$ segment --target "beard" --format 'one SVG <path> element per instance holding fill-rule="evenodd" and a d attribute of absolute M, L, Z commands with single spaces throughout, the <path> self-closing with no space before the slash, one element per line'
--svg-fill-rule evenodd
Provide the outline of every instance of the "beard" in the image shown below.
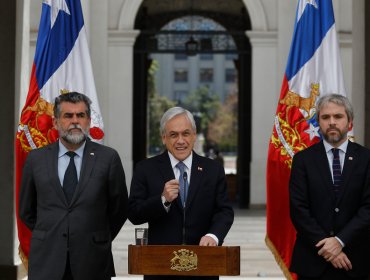
<path fill-rule="evenodd" d="M 326 133 L 323 133 L 323 136 L 326 141 L 331 144 L 337 144 L 341 142 L 341 141 L 347 137 L 347 135 L 348 129 L 342 130 L 342 131 L 339 129 L 335 127 L 331 127 L 324 132 Z M 334 135 L 330 134 L 329 135 L 329 130 L 333 130 L 337 131 L 337 134 Z"/>
<path fill-rule="evenodd" d="M 58 130 L 60 137 L 68 143 L 71 144 L 81 144 L 86 139 L 88 135 L 89 127 L 88 127 L 85 129 L 84 129 L 79 125 L 73 125 L 73 124 L 69 126 L 67 130 L 62 130 L 64 129 L 60 128 Z M 80 130 L 80 132 L 72 132 L 71 130 L 76 128 Z"/>

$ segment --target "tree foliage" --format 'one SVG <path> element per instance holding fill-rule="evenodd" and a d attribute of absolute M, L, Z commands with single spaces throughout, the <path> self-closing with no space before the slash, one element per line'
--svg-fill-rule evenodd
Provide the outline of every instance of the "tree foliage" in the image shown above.
<path fill-rule="evenodd" d="M 185 100 L 183 105 L 187 109 L 194 114 L 195 117 L 201 121 L 197 124 L 198 128 L 198 131 L 202 132 L 206 138 L 208 134 L 208 127 L 209 123 L 213 121 L 216 117 L 220 109 L 221 105 L 218 95 L 211 91 L 210 91 L 208 87 L 203 86 L 192 92 Z"/>
<path fill-rule="evenodd" d="M 224 104 L 221 103 L 218 95 L 205 86 L 200 87 L 189 94 L 185 100 L 179 104 L 175 101 L 170 100 L 166 96 L 162 96 L 157 92 L 155 80 L 155 75 L 159 69 L 159 65 L 157 61 L 153 60 L 148 73 L 148 132 L 149 154 L 157 153 L 162 146 L 162 142 L 159 128 L 160 124 L 160 119 L 165 111 L 174 106 L 181 106 L 192 112 L 196 120 L 198 133 L 203 133 L 206 143 L 214 143 L 222 151 L 235 151 L 237 144 L 237 133 L 238 125 L 237 120 L 238 100 L 237 93 L 233 93 L 229 94 Z"/>
<path fill-rule="evenodd" d="M 160 120 L 165 111 L 174 106 L 175 106 L 175 103 L 164 96 L 159 96 L 158 94 L 154 94 L 152 98 L 149 99 L 149 105 L 150 109 L 149 110 L 149 141 L 150 147 L 155 148 L 162 146 L 162 142 L 160 132 Z"/>
<path fill-rule="evenodd" d="M 148 125 L 149 137 L 148 141 L 149 145 L 149 152 L 153 152 L 154 150 L 158 150 L 162 145 L 161 137 L 160 132 L 160 120 L 164 112 L 177 104 L 173 101 L 169 100 L 166 96 L 160 96 L 157 92 L 155 81 L 155 75 L 159 68 L 158 62 L 154 60 L 151 65 L 149 69 L 148 78 L 148 97 L 149 95 L 148 103 Z"/>
<path fill-rule="evenodd" d="M 235 152 L 237 146 L 238 124 L 237 113 L 238 115 L 238 97 L 236 93 L 228 95 L 224 105 L 222 105 L 217 116 L 213 121 L 209 123 L 208 129 L 208 133 L 207 138 L 209 142 L 217 143 L 218 148 L 223 151 L 230 151 Z"/>

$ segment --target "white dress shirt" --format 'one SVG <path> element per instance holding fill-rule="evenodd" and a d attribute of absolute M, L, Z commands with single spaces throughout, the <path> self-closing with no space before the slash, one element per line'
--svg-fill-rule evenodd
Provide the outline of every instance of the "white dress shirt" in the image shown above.
<path fill-rule="evenodd" d="M 332 150 L 334 147 L 325 140 L 323 140 L 324 148 L 325 146 L 326 153 L 328 160 L 332 178 L 333 183 L 334 183 L 333 170 L 332 169 L 333 160 L 334 156 Z M 339 149 L 339 153 L 341 170 L 342 172 L 343 168 L 346 153 L 348 145 L 348 139 L 338 147 L 336 148 Z M 336 235 L 335 237 L 344 248 L 345 245 Z"/>

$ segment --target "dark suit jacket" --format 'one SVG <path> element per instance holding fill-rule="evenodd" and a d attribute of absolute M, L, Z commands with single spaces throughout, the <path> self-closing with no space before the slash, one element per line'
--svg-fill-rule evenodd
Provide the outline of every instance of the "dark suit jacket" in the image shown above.
<path fill-rule="evenodd" d="M 120 230 L 127 217 L 127 203 L 128 197 L 123 167 L 118 154 L 115 150 L 88 140 L 85 147 L 79 183 L 69 206 L 66 200 L 58 176 L 57 158 L 58 154 L 58 142 L 30 152 L 27 158 L 24 168 L 20 193 L 19 214 L 21 219 L 32 231 L 31 245 L 29 257 L 29 280 L 38 280 L 62 279 L 66 264 L 67 252 L 69 250 L 71 270 L 75 280 L 96 279 L 96 280 L 109 279 L 114 275 L 114 268 L 111 250 L 111 243 Z"/>
<path fill-rule="evenodd" d="M 167 151 L 166 150 L 163 154 L 143 161 L 137 164 L 131 184 L 129 203 L 129 212 L 128 217 L 131 222 L 136 225 L 144 223 L 149 223 L 148 239 L 148 244 L 183 244 L 183 209 L 179 196 L 171 205 L 169 212 L 165 210 L 161 200 L 161 196 L 165 183 L 170 180 L 175 178 Z M 221 245 L 233 222 L 234 215 L 233 210 L 228 201 L 227 194 L 227 188 L 224 170 L 222 166 L 216 161 L 200 156 L 193 152 L 193 157 L 187 201 L 185 224 L 185 236 L 186 244 L 193 245 L 198 245 L 202 236 L 208 233 L 211 233 L 217 236 Z"/>
<path fill-rule="evenodd" d="M 368 254 L 370 250 L 370 150 L 349 141 L 343 168 L 340 189 L 337 199 L 334 195 L 332 179 L 329 164 L 323 143 L 320 142 L 296 154 L 293 159 L 290 182 L 290 213 L 292 221 L 297 231 L 297 237 L 292 256 L 291 271 L 306 277 L 316 277 L 323 273 L 326 267 L 330 264 L 317 254 L 318 250 L 314 245 L 319 241 L 327 237 L 336 236 L 344 242 L 345 246 L 343 250 L 351 261 L 353 268 L 347 275 L 359 277 L 366 275 L 369 270 Z"/>

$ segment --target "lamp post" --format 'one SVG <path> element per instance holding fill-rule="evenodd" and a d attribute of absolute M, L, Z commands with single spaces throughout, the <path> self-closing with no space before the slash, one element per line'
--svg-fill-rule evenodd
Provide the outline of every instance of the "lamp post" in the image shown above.
<path fill-rule="evenodd" d="M 186 53 L 188 56 L 192 56 L 196 55 L 198 51 L 199 45 L 198 41 L 196 41 L 192 35 L 191 35 L 189 39 L 185 44 L 185 49 Z M 193 0 L 191 0 L 190 5 L 190 30 L 193 31 Z"/>

